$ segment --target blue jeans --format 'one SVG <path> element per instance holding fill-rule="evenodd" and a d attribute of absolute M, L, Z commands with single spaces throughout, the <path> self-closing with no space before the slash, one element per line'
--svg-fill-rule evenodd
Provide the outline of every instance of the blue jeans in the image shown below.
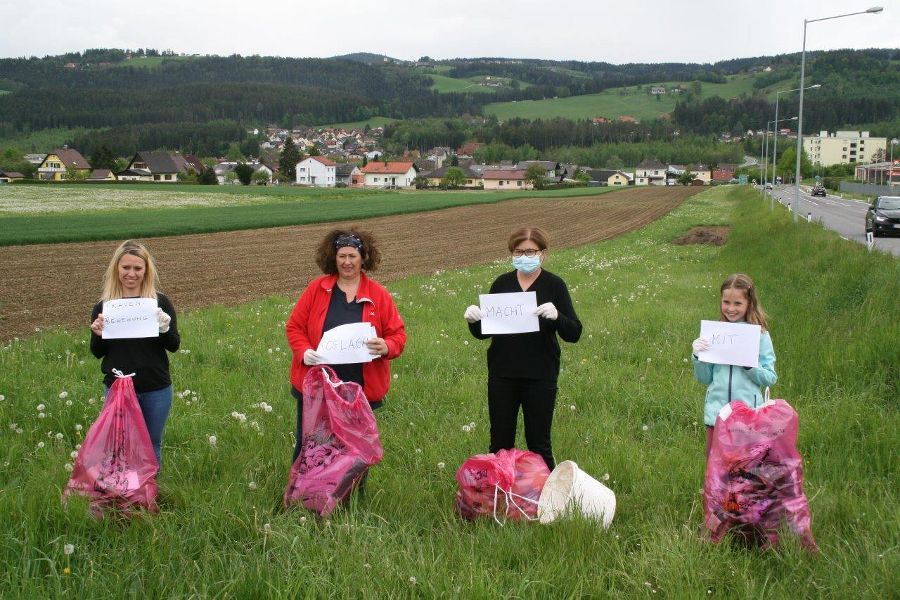
<path fill-rule="evenodd" d="M 158 464 L 161 469 L 161 447 L 163 431 L 173 400 L 173 389 L 170 384 L 168 387 L 136 394 Z M 108 398 L 110 388 L 106 386 L 105 398 Z"/>

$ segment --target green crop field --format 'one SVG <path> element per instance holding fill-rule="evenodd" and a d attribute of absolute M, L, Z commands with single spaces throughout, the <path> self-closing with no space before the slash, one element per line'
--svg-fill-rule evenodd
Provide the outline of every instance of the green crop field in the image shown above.
<path fill-rule="evenodd" d="M 111 64 L 113 68 L 129 67 L 142 68 L 156 68 L 168 61 L 174 61 L 183 62 L 193 60 L 198 57 L 190 56 L 136 56 L 125 60 Z"/>
<path fill-rule="evenodd" d="M 344 188 L 318 189 L 287 186 L 211 186 L 168 184 L 16 184 L 5 186 L 0 201 L 0 246 L 161 236 L 305 224 L 418 212 L 471 204 L 484 204 L 529 196 L 543 197 L 593 195 L 614 191 L 614 188 L 580 188 L 526 192 L 491 192 L 387 191 Z"/>
<path fill-rule="evenodd" d="M 381 127 L 399 120 L 397 119 L 386 117 L 376 116 L 364 121 L 347 122 L 325 125 L 321 127 L 328 127 L 349 129 L 358 128 L 364 128 L 367 124 L 370 128 Z"/>
<path fill-rule="evenodd" d="M 639 120 L 658 118 L 661 114 L 672 112 L 679 95 L 670 93 L 656 97 L 646 92 L 649 84 L 622 88 L 612 88 L 601 93 L 553 99 L 494 103 L 484 106 L 485 113 L 494 115 L 501 120 L 519 117 L 531 119 L 561 117 L 572 119 L 586 119 L 596 117 L 616 118 L 623 115 L 631 116 Z M 722 84 L 702 83 L 701 97 L 719 96 L 729 98 L 753 91 L 753 75 L 736 75 L 729 78 L 729 82 Z M 656 85 L 662 85 L 669 89 L 680 82 L 664 82 Z M 682 86 L 690 84 L 682 82 Z"/>
<path fill-rule="evenodd" d="M 91 131 L 100 131 L 104 129 L 89 129 L 81 127 L 75 128 L 59 128 L 47 129 L 5 137 L 0 137 L 0 151 L 10 148 L 14 148 L 24 153 L 48 153 L 51 149 L 60 147 L 65 143 L 77 136 L 83 135 Z"/>
<path fill-rule="evenodd" d="M 565 344 L 554 433 L 556 458 L 573 460 L 617 493 L 617 513 L 609 530 L 579 518 L 553 524 L 465 522 L 454 515 L 455 471 L 466 458 L 487 448 L 485 344 L 470 337 L 461 314 L 508 264 L 490 263 L 388 283 L 408 327 L 407 351 L 393 363 L 394 379 L 386 405 L 377 415 L 386 458 L 370 472 L 366 494 L 324 521 L 301 509 L 283 510 L 280 506 L 293 444 L 294 402 L 287 393 L 290 355 L 282 326 L 296 298 L 268 298 L 234 307 L 217 306 L 180 315 L 182 350 L 171 358 L 176 397 L 166 431 L 159 515 L 128 520 L 87 518 L 85 501 L 59 502 L 74 452 L 99 410 L 102 387 L 98 364 L 87 348 L 88 330 L 47 331 L 0 346 L 0 425 L 4 439 L 0 488 L 0 598 L 338 597 L 367 598 L 888 598 L 900 587 L 900 520 L 898 516 L 898 405 L 896 300 L 900 295 L 900 263 L 893 257 L 846 241 L 814 224 L 794 223 L 780 207 L 773 213 L 753 190 L 724 186 L 690 198 L 677 210 L 640 231 L 597 244 L 551 253 L 546 267 L 566 278 L 585 331 L 578 345 Z M 772 395 L 789 400 L 801 417 L 799 443 L 819 554 L 809 554 L 788 534 L 778 550 L 749 549 L 732 540 L 714 546 L 702 538 L 702 485 L 704 465 L 703 387 L 694 380 L 688 358 L 701 318 L 717 318 L 719 282 L 735 270 L 752 274 L 769 315 L 780 378 Z M 732 225 L 726 246 L 678 246 L 670 242 L 695 225 Z"/>

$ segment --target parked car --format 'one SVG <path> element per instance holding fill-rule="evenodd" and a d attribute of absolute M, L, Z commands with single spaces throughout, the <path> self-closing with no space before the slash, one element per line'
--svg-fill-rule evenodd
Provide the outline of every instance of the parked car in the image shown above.
<path fill-rule="evenodd" d="M 874 237 L 878 237 L 884 234 L 900 234 L 900 196 L 878 196 L 865 214 L 865 232 L 872 232 Z"/>
<path fill-rule="evenodd" d="M 817 185 L 812 188 L 811 193 L 812 196 L 820 196 L 825 197 L 826 195 L 826 191 L 825 187 L 820 185 Z"/>

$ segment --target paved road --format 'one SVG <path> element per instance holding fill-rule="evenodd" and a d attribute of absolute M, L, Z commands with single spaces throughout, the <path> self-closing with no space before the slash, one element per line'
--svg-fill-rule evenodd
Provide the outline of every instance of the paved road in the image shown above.
<path fill-rule="evenodd" d="M 858 243 L 865 244 L 866 240 L 864 225 L 864 217 L 869 204 L 860 200 L 842 199 L 838 196 L 829 194 L 825 197 L 812 197 L 808 192 L 808 188 L 801 187 L 798 217 L 806 218 L 810 212 L 814 221 L 821 221 L 824 226 L 837 232 L 844 238 Z M 900 256 L 900 236 L 888 238 L 880 237 L 875 239 L 875 248 Z M 776 186 L 774 193 L 776 200 L 788 207 L 793 203 L 795 193 L 793 186 Z"/>

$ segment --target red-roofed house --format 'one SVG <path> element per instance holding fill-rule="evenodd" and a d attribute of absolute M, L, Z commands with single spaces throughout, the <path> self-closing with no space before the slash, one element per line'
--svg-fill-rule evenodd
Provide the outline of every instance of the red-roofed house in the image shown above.
<path fill-rule="evenodd" d="M 361 168 L 364 178 L 364 186 L 382 188 L 404 188 L 413 187 L 417 172 L 412 161 L 382 162 L 372 162 Z"/>
<path fill-rule="evenodd" d="M 532 189 L 532 183 L 525 179 L 525 170 L 519 169 L 486 169 L 483 174 L 484 190 L 513 190 Z"/>
<path fill-rule="evenodd" d="M 67 179 L 70 172 L 80 177 L 85 178 L 91 174 L 91 167 L 88 161 L 76 150 L 64 146 L 54 150 L 47 155 L 38 167 L 36 177 L 41 180 L 56 181 L 62 181 Z"/>
<path fill-rule="evenodd" d="M 308 185 L 318 187 L 335 187 L 336 183 L 336 164 L 331 160 L 322 156 L 310 156 L 297 163 L 296 168 L 296 183 L 302 185 Z"/>

